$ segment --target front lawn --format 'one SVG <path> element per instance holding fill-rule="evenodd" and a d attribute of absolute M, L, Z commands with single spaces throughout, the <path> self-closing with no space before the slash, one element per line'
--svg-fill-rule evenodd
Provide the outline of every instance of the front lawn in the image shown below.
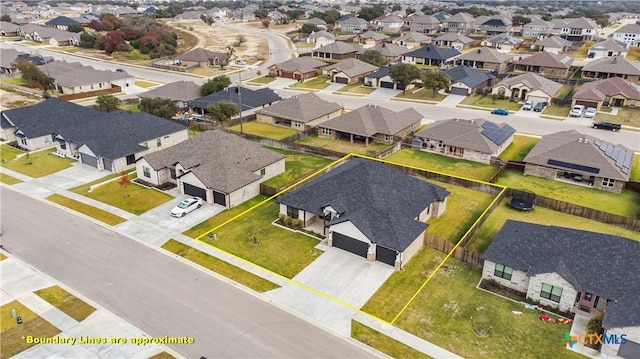
<path fill-rule="evenodd" d="M 161 246 L 164 249 L 181 256 L 199 265 L 215 272 L 256 291 L 262 293 L 279 287 L 278 285 L 240 268 L 226 262 L 206 253 L 172 239 L 171 239 Z"/>
<path fill-rule="evenodd" d="M 105 223 L 113 226 L 126 221 L 127 220 L 109 212 L 58 194 L 52 194 L 45 199 L 61 205 Z"/>
<path fill-rule="evenodd" d="M 640 233 L 613 225 L 604 224 L 604 223 L 568 214 L 541 207 L 537 207 L 531 211 L 520 211 L 509 207 L 505 198 L 498 207 L 496 207 L 472 238 L 465 248 L 484 253 L 490 243 L 508 219 L 516 220 L 526 222 L 563 227 L 608 234 L 634 239 L 640 241 Z"/>
<path fill-rule="evenodd" d="M 431 89 L 420 88 L 416 90 L 409 90 L 405 92 L 406 93 L 401 92 L 394 97 L 398 99 L 419 100 L 436 102 L 440 102 L 448 96 L 437 93 L 434 95 Z"/>
<path fill-rule="evenodd" d="M 119 180 L 115 180 L 106 184 L 96 187 L 89 193 L 89 185 L 102 182 L 109 178 L 119 177 L 118 173 L 102 179 L 70 189 L 73 192 L 113 206 L 134 214 L 139 215 L 164 203 L 175 198 L 163 192 L 136 184 L 133 180 L 136 176 L 132 175 L 129 177 L 132 182 L 128 189 L 129 197 L 124 197 L 125 192 L 124 188 L 118 184 Z"/>
<path fill-rule="evenodd" d="M 480 163 L 441 155 L 424 151 L 409 149 L 402 149 L 384 158 L 385 160 L 415 167 L 441 173 L 478 180 L 487 181 L 493 177 L 498 170 L 498 168 Z"/>
<path fill-rule="evenodd" d="M 389 337 L 377 331 L 354 320 L 351 320 L 351 336 L 355 339 L 384 353 L 393 358 L 400 359 L 404 358 L 409 359 L 427 359 L 431 357 L 403 343 Z"/>
<path fill-rule="evenodd" d="M 276 78 L 275 77 L 267 76 L 266 75 L 261 77 L 250 79 L 252 80 L 247 81 L 248 83 L 265 84 L 271 83 L 271 82 L 276 80 Z"/>
<path fill-rule="evenodd" d="M 513 141 L 499 156 L 499 158 L 511 161 L 522 161 L 535 145 L 539 142 L 539 138 L 535 137 L 525 136 L 515 134 Z"/>
<path fill-rule="evenodd" d="M 367 87 L 360 83 L 356 83 L 348 85 L 347 85 L 336 91 L 339 93 L 344 93 L 365 94 L 369 94 L 376 90 L 376 88 L 371 87 Z"/>
<path fill-rule="evenodd" d="M 494 100 L 491 95 L 486 96 L 475 94 L 465 98 L 460 104 L 474 106 L 483 107 L 489 109 L 502 108 L 511 111 L 518 111 L 522 105 L 514 101 L 506 99 L 500 99 L 498 98 Z"/>
<path fill-rule="evenodd" d="M 362 142 L 356 142 L 352 143 L 347 140 L 334 139 L 323 137 L 319 137 L 315 134 L 306 137 L 295 142 L 298 143 L 319 148 L 324 148 L 345 154 L 354 153 L 372 157 L 374 157 L 381 152 L 393 146 L 377 142 L 370 143 L 368 147 Z"/>
<path fill-rule="evenodd" d="M 29 152 L 20 158 L 16 158 L 18 154 L 22 154 L 23 152 L 7 145 L 1 145 L 2 159 L 1 166 L 28 176 L 35 178 L 46 176 L 70 167 L 75 160 L 68 158 L 64 158 L 51 154 L 55 149 L 54 147 L 33 152 Z M 6 158 L 7 162 L 4 161 Z"/>
<path fill-rule="evenodd" d="M 28 344 L 24 338 L 27 336 L 42 338 L 54 337 L 62 331 L 45 320 L 16 300 L 9 303 L 5 304 L 0 307 L 0 323 L 2 323 L 0 337 L 0 359 L 4 359 L 9 358 L 31 347 L 36 344 Z M 18 325 L 12 315 L 14 308 L 16 312 L 16 315 L 22 317 L 22 324 Z"/>
<path fill-rule="evenodd" d="M 186 231 L 183 234 L 192 238 L 197 238 L 202 235 L 240 214 L 267 199 L 268 197 L 262 195 L 258 195 L 246 201 L 241 204 L 230 209 L 226 209 L 212 217 L 200 223 Z"/>
<path fill-rule="evenodd" d="M 278 218 L 279 204 L 272 200 L 237 219 L 215 230 L 218 239 L 203 237 L 203 241 L 283 276 L 287 278 L 292 278 L 319 256 L 322 252 L 314 247 L 319 243 L 319 239 L 273 225 L 272 222 Z"/>
<path fill-rule="evenodd" d="M 481 277 L 481 269 L 463 263 L 450 257 L 395 323 L 398 327 L 464 357 L 473 358 L 506 358 L 510 359 L 541 358 L 583 358 L 582 356 L 566 349 L 563 340 L 565 333 L 571 329 L 570 325 L 540 321 L 540 312 L 526 309 L 523 304 L 511 301 L 475 288 Z M 511 311 L 520 311 L 522 315 L 514 315 Z M 475 333 L 484 331 L 484 336 Z M 425 249 L 430 252 L 437 252 L 432 249 Z"/>
<path fill-rule="evenodd" d="M 550 104 L 548 104 L 542 113 L 543 115 L 554 116 L 562 117 L 566 117 L 568 116 L 571 109 L 571 106 L 561 106 Z"/>
<path fill-rule="evenodd" d="M 147 88 L 157 86 L 162 84 L 160 83 L 142 80 L 136 80 L 135 83 L 135 85 L 143 88 Z"/>
<path fill-rule="evenodd" d="M 630 180 L 635 181 L 640 181 L 640 155 L 635 154 L 633 160 L 632 165 L 630 173 Z"/>
<path fill-rule="evenodd" d="M 119 109 L 124 111 L 133 112 L 139 112 L 141 111 L 139 105 L 140 104 L 127 104 L 123 105 L 119 105 L 118 108 Z"/>
<path fill-rule="evenodd" d="M 640 109 L 621 108 L 615 116 L 611 114 L 602 113 L 598 112 L 593 120 L 597 121 L 608 121 L 622 125 L 624 130 L 624 126 L 640 127 Z"/>
<path fill-rule="evenodd" d="M 290 86 L 294 88 L 309 89 L 314 89 L 319 90 L 323 89 L 327 87 L 332 83 L 328 80 L 331 80 L 327 77 L 322 76 L 318 77 L 315 77 L 311 79 L 307 80 L 303 82 L 298 82 L 292 86 Z"/>
<path fill-rule="evenodd" d="M 13 177 L 2 173 L 0 173 L 0 182 L 4 183 L 8 185 L 13 185 L 18 183 L 22 183 L 23 181 L 19 179 Z"/>
<path fill-rule="evenodd" d="M 228 128 L 230 131 L 247 133 L 248 134 L 267 138 L 279 141 L 295 134 L 299 132 L 291 128 L 253 121 L 240 124 Z"/>
<path fill-rule="evenodd" d="M 619 194 L 588 188 L 548 179 L 532 176 L 525 176 L 519 171 L 508 170 L 498 179 L 497 184 L 517 189 L 523 189 L 531 191 L 539 195 L 592 208 L 619 215 L 636 219 L 640 218 L 640 193 L 633 192 L 629 190 L 624 190 Z"/>
<path fill-rule="evenodd" d="M 48 288 L 35 291 L 34 293 L 58 309 L 77 321 L 80 322 L 85 319 L 96 310 L 95 308 L 78 298 L 69 293 L 62 288 L 56 285 Z"/>
<path fill-rule="evenodd" d="M 332 162 L 332 160 L 322 157 L 309 154 L 277 149 L 273 148 L 269 148 L 269 149 L 286 155 L 285 164 L 285 172 L 282 173 L 264 182 L 264 184 L 277 189 L 291 182 L 322 168 Z"/>

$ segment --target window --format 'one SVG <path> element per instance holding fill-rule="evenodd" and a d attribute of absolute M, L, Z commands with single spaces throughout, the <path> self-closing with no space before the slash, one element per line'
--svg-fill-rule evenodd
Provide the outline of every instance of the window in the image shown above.
<path fill-rule="evenodd" d="M 159 137 L 156 141 L 157 148 L 158 146 L 159 148 L 162 144 L 161 140 Z"/>
<path fill-rule="evenodd" d="M 301 126 L 301 122 L 297 121 L 294 121 L 294 127 L 300 128 Z"/>
<path fill-rule="evenodd" d="M 266 168 L 262 168 L 260 171 L 260 175 L 263 176 L 266 174 Z"/>
<path fill-rule="evenodd" d="M 149 143 L 145 142 L 141 145 L 148 148 L 148 144 Z"/>
<path fill-rule="evenodd" d="M 145 166 L 142 167 L 143 171 L 143 176 L 145 177 L 150 178 L 150 168 Z"/>
<path fill-rule="evenodd" d="M 612 187 L 614 186 L 615 180 L 610 178 L 603 178 L 602 185 L 605 187 Z"/>
<path fill-rule="evenodd" d="M 291 218 L 298 219 L 299 211 L 298 209 L 293 207 L 287 206 L 287 216 Z"/>
<path fill-rule="evenodd" d="M 559 303 L 563 290 L 562 288 L 553 286 L 545 283 L 543 283 L 540 295 L 543 298 Z"/>
<path fill-rule="evenodd" d="M 384 135 L 384 141 L 391 141 L 393 137 L 390 135 Z"/>
<path fill-rule="evenodd" d="M 326 128 L 322 128 L 322 134 L 327 135 L 331 135 L 332 132 L 331 129 Z"/>
<path fill-rule="evenodd" d="M 506 266 L 502 264 L 496 264 L 494 272 L 494 276 L 502 278 L 507 280 L 511 280 L 512 276 L 513 269 L 510 267 Z"/>

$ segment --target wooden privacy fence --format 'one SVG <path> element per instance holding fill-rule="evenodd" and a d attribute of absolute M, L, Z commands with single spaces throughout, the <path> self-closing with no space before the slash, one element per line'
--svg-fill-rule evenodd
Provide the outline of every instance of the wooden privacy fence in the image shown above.
<path fill-rule="evenodd" d="M 474 266 L 482 268 L 484 263 L 481 253 L 472 250 L 468 250 L 461 246 L 460 246 L 452 253 L 452 257 Z M 435 249 L 444 253 L 450 253 L 456 244 L 433 235 L 429 233 L 425 233 L 424 244 L 427 247 Z"/>

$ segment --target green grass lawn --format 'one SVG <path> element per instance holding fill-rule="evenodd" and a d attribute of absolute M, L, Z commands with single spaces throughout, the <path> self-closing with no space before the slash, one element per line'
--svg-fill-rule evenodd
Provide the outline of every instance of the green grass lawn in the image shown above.
<path fill-rule="evenodd" d="M 22 183 L 23 181 L 19 179 L 13 177 L 2 173 L 0 173 L 0 182 L 4 183 L 8 185 L 13 185 L 18 183 Z"/>
<path fill-rule="evenodd" d="M 171 239 L 161 246 L 167 250 L 183 257 L 201 266 L 211 270 L 260 293 L 262 293 L 279 287 L 278 285 L 233 265 L 226 262 L 206 253 L 172 239 Z"/>
<path fill-rule="evenodd" d="M 633 181 L 640 181 L 640 155 L 636 154 L 633 159 L 632 165 L 630 173 L 630 179 Z"/>
<path fill-rule="evenodd" d="M 278 219 L 279 204 L 272 200 L 228 224 L 216 229 L 217 239 L 203 237 L 202 240 L 212 245 L 288 278 L 292 278 L 322 253 L 314 247 L 319 243 L 319 240 L 297 232 L 293 232 L 271 224 L 274 220 Z"/>
<path fill-rule="evenodd" d="M 261 77 L 255 78 L 248 81 L 249 83 L 266 84 L 271 83 L 271 82 L 276 80 L 276 78 L 274 77 L 267 76 L 263 76 Z"/>
<path fill-rule="evenodd" d="M 163 351 L 164 352 L 161 352 L 146 359 L 174 359 L 176 358 L 172 355 L 168 353 Z"/>
<path fill-rule="evenodd" d="M 369 94 L 376 90 L 376 88 L 363 86 L 363 84 L 359 83 L 355 83 L 343 87 L 336 91 L 339 93 L 345 93 L 364 94 Z"/>
<path fill-rule="evenodd" d="M 7 145 L 2 145 L 0 155 L 3 159 L 0 163 L 2 167 L 9 169 L 34 178 L 42 177 L 70 167 L 75 160 L 68 158 L 62 158 L 50 153 L 56 148 L 50 148 L 41 150 L 34 152 L 29 152 L 28 159 L 26 155 L 19 158 L 15 157 L 23 152 Z M 5 164 L 4 159 L 8 161 Z"/>
<path fill-rule="evenodd" d="M 542 114 L 545 115 L 551 116 L 566 117 L 568 116 L 571 109 L 571 106 L 561 106 L 550 104 L 543 110 Z"/>
<path fill-rule="evenodd" d="M 551 210 L 546 208 L 538 207 L 531 211 L 521 211 L 513 209 L 507 205 L 506 197 L 499 206 L 495 208 L 470 241 L 465 248 L 484 253 L 492 240 L 502 227 L 507 219 L 515 220 L 546 225 L 551 225 L 608 234 L 634 239 L 640 241 L 640 233 L 630 230 L 577 216 Z"/>
<path fill-rule="evenodd" d="M 434 95 L 432 89 L 421 88 L 417 90 L 409 90 L 404 93 L 400 92 L 400 93 L 394 97 L 400 99 L 420 100 L 427 101 L 440 102 L 448 96 L 437 93 Z"/>
<path fill-rule="evenodd" d="M 191 138 L 196 136 L 197 135 L 202 133 L 202 131 L 197 129 L 189 128 L 188 129 L 188 137 Z"/>
<path fill-rule="evenodd" d="M 26 336 L 41 337 L 54 337 L 62 331 L 60 330 L 17 301 L 13 301 L 0 307 L 0 323 L 2 323 L 0 337 L 0 359 L 4 359 L 9 358 L 31 347 L 36 344 L 29 344 L 22 338 Z M 18 325 L 12 315 L 12 309 L 16 309 L 16 315 L 22 317 L 23 323 Z"/>
<path fill-rule="evenodd" d="M 539 138 L 527 136 L 519 135 L 515 134 L 514 137 L 513 142 L 501 153 L 499 157 L 506 160 L 515 161 L 522 161 L 534 146 L 539 142 Z"/>
<path fill-rule="evenodd" d="M 352 319 L 351 324 L 351 334 L 353 338 L 384 353 L 392 358 L 401 359 L 425 359 L 432 358 L 427 355 L 379 332 Z"/>
<path fill-rule="evenodd" d="M 512 111 L 518 111 L 522 105 L 514 101 L 511 101 L 507 99 L 501 100 L 502 99 L 497 99 L 494 101 L 491 95 L 485 96 L 475 94 L 467 97 L 460 104 L 482 107 L 490 109 L 501 108 L 506 109 Z"/>
<path fill-rule="evenodd" d="M 21 86 L 27 84 L 27 82 L 20 76 L 16 77 L 8 78 L 3 78 L 1 81 L 1 82 L 18 86 Z"/>
<path fill-rule="evenodd" d="M 352 143 L 347 140 L 334 139 L 322 137 L 319 137 L 315 134 L 301 139 L 295 142 L 314 147 L 325 148 L 345 154 L 354 153 L 373 157 L 384 150 L 389 148 L 393 145 L 388 145 L 376 142 L 374 143 L 370 143 L 368 147 L 362 142 L 356 142 Z"/>
<path fill-rule="evenodd" d="M 119 179 L 97 187 L 93 191 L 89 192 L 89 186 L 95 184 L 100 183 L 110 178 L 120 177 L 118 174 L 113 174 L 93 182 L 69 189 L 73 192 L 113 206 L 134 214 L 139 215 L 168 201 L 172 200 L 174 197 L 154 189 L 144 187 L 134 183 L 133 179 L 137 176 L 133 175 L 129 177 L 132 182 L 128 189 L 129 197 L 124 197 L 125 190 L 118 184 Z"/>
<path fill-rule="evenodd" d="M 436 218 L 432 218 L 427 221 L 428 225 L 427 232 L 454 243 L 458 242 L 494 199 L 494 195 L 477 191 L 459 186 L 452 185 L 435 181 L 429 181 L 429 182 L 445 188 L 449 191 L 450 195 L 447 199 L 446 208 L 442 216 Z"/>
<path fill-rule="evenodd" d="M 579 186 L 552 180 L 531 176 L 524 176 L 521 172 L 508 170 L 498 179 L 497 184 L 517 189 L 525 189 L 533 192 L 539 195 L 592 208 L 619 215 L 636 219 L 640 218 L 640 194 L 628 190 L 624 190 L 619 194 Z"/>
<path fill-rule="evenodd" d="M 281 140 L 299 132 L 293 129 L 280 126 L 253 121 L 251 122 L 247 122 L 242 124 L 242 132 L 253 135 L 268 138 L 275 140 Z M 241 132 L 240 124 L 227 128 L 230 130 L 236 132 Z"/>
<path fill-rule="evenodd" d="M 573 85 L 565 84 L 564 84 L 555 96 L 555 97 L 559 99 L 563 99 L 570 93 L 573 88 Z M 576 92 L 578 88 L 579 90 L 579 87 L 576 87 Z"/>
<path fill-rule="evenodd" d="M 227 209 L 204 221 L 184 232 L 183 234 L 192 238 L 196 238 L 206 233 L 212 229 L 237 216 L 268 198 L 268 197 L 262 195 L 258 195 L 246 201 L 241 204 L 230 209 Z"/>
<path fill-rule="evenodd" d="M 49 303 L 77 321 L 80 322 L 85 319 L 96 310 L 95 308 L 78 298 L 69 293 L 64 289 L 56 285 L 48 288 L 33 292 Z"/>
<path fill-rule="evenodd" d="M 597 113 L 594 120 L 597 121 L 608 121 L 620 124 L 623 126 L 640 127 L 640 110 L 636 109 L 624 108 L 618 111 L 617 115 L 608 114 L 604 113 Z"/>
<path fill-rule="evenodd" d="M 75 200 L 58 194 L 52 194 L 46 198 L 46 199 L 91 217 L 100 221 L 113 226 L 126 221 L 127 220 L 123 218 L 106 211 Z"/>
<path fill-rule="evenodd" d="M 322 157 L 309 154 L 277 149 L 273 148 L 268 148 L 274 151 L 281 153 L 287 156 L 285 160 L 285 172 L 282 173 L 264 182 L 265 185 L 270 186 L 276 189 L 304 176 L 322 168 L 332 162 L 332 160 Z"/>
<path fill-rule="evenodd" d="M 299 82 L 297 83 L 292 86 L 294 88 L 298 88 L 315 89 L 319 90 L 323 89 L 327 87 L 331 84 L 330 80 L 328 77 L 320 76 L 321 77 L 316 77 L 305 81 L 303 82 Z"/>
<path fill-rule="evenodd" d="M 456 158 L 449 157 L 429 152 L 409 149 L 402 149 L 384 158 L 385 160 L 411 166 L 436 172 L 484 181 L 491 179 L 498 170 L 498 168 L 480 163 Z"/>
<path fill-rule="evenodd" d="M 160 83 L 148 81 L 140 80 L 136 80 L 135 83 L 135 85 L 140 87 L 147 88 L 156 86 L 161 85 Z"/>
<path fill-rule="evenodd" d="M 420 293 L 395 324 L 400 328 L 464 357 L 473 358 L 503 358 L 508 359 L 543 358 L 583 358 L 582 356 L 566 349 L 562 339 L 570 329 L 570 325 L 539 321 L 540 312 L 525 309 L 523 304 L 510 301 L 475 288 L 481 277 L 481 270 L 450 258 Z M 474 329 L 484 329 L 488 334 L 482 337 L 475 334 Z M 523 312 L 519 317 L 511 313 L 515 310 Z M 433 248 L 426 251 L 436 252 Z"/>
<path fill-rule="evenodd" d="M 124 111 L 135 112 L 139 112 L 141 111 L 139 105 L 137 104 L 128 104 L 126 105 L 122 105 L 118 106 L 118 109 L 120 109 Z"/>

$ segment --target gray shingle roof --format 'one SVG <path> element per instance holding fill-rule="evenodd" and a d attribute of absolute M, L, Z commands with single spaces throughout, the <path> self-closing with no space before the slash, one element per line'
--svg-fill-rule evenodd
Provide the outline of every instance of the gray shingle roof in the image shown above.
<path fill-rule="evenodd" d="M 573 95 L 573 99 L 589 100 L 604 101 L 607 96 L 611 97 L 616 96 L 622 96 L 632 100 L 640 100 L 640 85 L 634 84 L 633 82 L 617 77 L 611 77 L 613 78 L 604 79 L 583 84 L 577 92 Z"/>
<path fill-rule="evenodd" d="M 538 274 L 556 272 L 569 282 L 576 290 L 589 292 L 609 299 L 605 313 L 603 327 L 608 328 L 640 326 L 640 303 L 637 299 L 640 294 L 640 282 L 637 277 L 640 272 L 640 242 L 616 236 L 572 229 L 507 220 L 483 255 L 484 259 L 509 266 L 515 269 L 526 272 L 529 277 Z"/>
<path fill-rule="evenodd" d="M 640 34 L 640 24 L 634 23 L 630 23 L 632 24 L 627 24 L 621 27 L 614 32 L 615 33 L 627 34 L 625 33 L 633 34 Z"/>
<path fill-rule="evenodd" d="M 360 38 L 365 39 L 372 39 L 378 41 L 384 40 L 389 38 L 389 36 L 381 33 L 376 32 L 369 30 L 359 35 Z"/>
<path fill-rule="evenodd" d="M 462 43 L 465 44 L 473 43 L 475 41 L 474 40 L 464 35 L 457 33 L 447 33 L 436 38 L 432 41 L 448 41 L 453 42 L 457 41 Z"/>
<path fill-rule="evenodd" d="M 499 64 L 510 60 L 512 56 L 498 51 L 494 49 L 487 47 L 480 47 L 482 48 L 475 49 L 469 52 L 460 55 L 456 59 L 463 60 L 478 61 L 482 62 L 491 63 L 495 63 Z"/>
<path fill-rule="evenodd" d="M 313 39 L 321 38 L 325 38 L 331 40 L 335 40 L 335 36 L 332 34 L 324 30 L 318 30 L 320 31 L 310 33 L 308 37 L 308 38 Z"/>
<path fill-rule="evenodd" d="M 615 56 L 613 57 L 606 57 L 588 62 L 583 68 L 583 71 L 599 72 L 608 73 L 630 75 L 640 75 L 640 66 L 635 62 L 628 60 L 621 56 Z"/>
<path fill-rule="evenodd" d="M 542 47 L 562 48 L 565 47 L 570 46 L 572 45 L 571 41 L 562 38 L 558 36 L 553 36 L 540 40 L 535 41 L 534 45 Z"/>
<path fill-rule="evenodd" d="M 200 90 L 201 86 L 191 81 L 176 81 L 156 88 L 138 95 L 141 98 L 153 99 L 154 98 L 167 98 L 173 101 L 190 101 L 201 97 L 201 93 Z"/>
<path fill-rule="evenodd" d="M 258 143 L 244 139 L 236 135 L 221 131 L 215 130 L 205 132 L 190 139 L 163 150 L 145 155 L 144 159 L 156 170 L 167 168 L 173 168 L 178 163 L 186 169 L 192 171 L 203 183 L 206 187 L 225 193 L 229 193 L 261 178 L 261 176 L 253 173 L 286 157 L 281 154 L 265 149 Z"/>
<path fill-rule="evenodd" d="M 413 23 L 425 24 L 429 24 L 434 25 L 439 24 L 439 20 L 435 17 L 431 15 L 420 15 L 418 16 L 412 16 L 411 18 Z"/>
<path fill-rule="evenodd" d="M 433 202 L 445 200 L 449 193 L 443 188 L 409 176 L 399 169 L 376 161 L 354 158 L 326 173 L 277 198 L 277 202 L 322 216 L 324 207 L 330 206 L 339 212 L 340 216 L 331 220 L 329 225 L 350 221 L 373 242 L 393 250 L 404 251 L 428 225 L 415 220 L 419 213 Z"/>
<path fill-rule="evenodd" d="M 216 58 L 217 58 L 221 61 L 225 61 L 228 57 L 228 53 L 212 51 L 202 48 L 196 48 L 192 50 L 185 53 L 179 54 L 174 56 L 173 59 L 178 59 L 183 61 L 202 62 L 207 62 Z"/>
<path fill-rule="evenodd" d="M 451 23 L 470 23 L 475 22 L 475 18 L 471 15 L 467 13 L 463 12 L 459 12 L 449 17 L 446 21 L 446 22 Z"/>
<path fill-rule="evenodd" d="M 336 71 L 345 73 L 347 76 L 352 77 L 360 75 L 369 73 L 375 71 L 379 69 L 379 67 L 362 61 L 354 58 L 348 58 L 342 60 L 335 64 L 327 67 L 326 70 L 329 71 L 335 70 Z"/>
<path fill-rule="evenodd" d="M 299 71 L 303 73 L 306 73 L 314 71 L 328 65 L 329 64 L 319 60 L 308 56 L 302 56 L 273 65 L 274 66 L 283 71 L 288 72 Z"/>
<path fill-rule="evenodd" d="M 514 64 L 521 65 L 526 65 L 547 67 L 556 68 L 568 69 L 573 63 L 573 59 L 571 56 L 564 54 L 553 54 L 549 52 L 543 51 L 536 54 L 526 57 Z"/>
<path fill-rule="evenodd" d="M 44 24 L 46 25 L 55 25 L 70 26 L 75 25 L 79 26 L 80 24 L 78 21 L 65 16 L 59 16 L 48 21 Z"/>
<path fill-rule="evenodd" d="M 332 43 L 313 50 L 313 52 L 323 53 L 342 54 L 354 53 L 358 51 L 358 47 L 351 45 L 341 41 L 336 41 Z"/>
<path fill-rule="evenodd" d="M 372 50 L 380 52 L 382 56 L 387 57 L 397 57 L 402 55 L 412 50 L 410 50 L 403 46 L 401 46 L 391 43 L 382 43 L 368 48 L 364 48 L 359 52 L 362 54 L 368 50 Z"/>
<path fill-rule="evenodd" d="M 597 29 L 598 27 L 597 23 L 596 23 L 591 19 L 584 17 L 579 17 L 581 18 L 571 19 L 565 19 L 567 20 L 571 20 L 567 22 L 563 28 L 570 28 L 591 29 Z"/>
<path fill-rule="evenodd" d="M 515 129 L 504 123 L 498 124 L 482 119 L 469 120 L 457 119 L 449 119 L 451 120 L 438 121 L 426 128 L 416 133 L 416 137 L 441 141 L 446 145 L 472 150 L 483 153 L 492 154 L 511 136 L 515 133 Z M 484 127 L 502 129 L 505 135 L 493 140 L 489 137 Z M 499 143 L 494 142 L 497 139 L 503 141 Z"/>
<path fill-rule="evenodd" d="M 627 51 L 624 45 L 612 39 L 606 39 L 595 44 L 591 47 L 588 49 L 590 50 L 594 49 L 598 50 L 602 49 L 603 50 L 608 50 L 620 52 L 625 52 Z"/>
<path fill-rule="evenodd" d="M 227 101 L 239 105 L 241 95 L 242 111 L 251 109 L 273 103 L 281 100 L 281 97 L 273 90 L 267 87 L 265 88 L 253 89 L 245 87 L 232 86 L 217 92 L 207 95 L 196 100 L 191 101 L 187 104 L 192 108 L 207 109 L 208 105 L 216 104 L 222 101 Z"/>
<path fill-rule="evenodd" d="M 297 121 L 305 123 L 323 116 L 325 116 L 341 109 L 341 105 L 334 102 L 329 102 L 322 99 L 311 91 L 310 93 L 299 95 L 259 110 L 256 113 Z"/>
<path fill-rule="evenodd" d="M 485 72 L 463 65 L 457 66 L 445 72 L 450 79 L 452 83 L 459 82 L 463 83 L 471 88 L 473 88 L 478 85 L 486 82 L 491 79 L 495 78 L 495 76 Z"/>
<path fill-rule="evenodd" d="M 395 39 L 397 41 L 402 41 L 400 40 L 408 41 L 425 42 L 431 40 L 431 37 L 422 33 L 417 32 L 413 31 L 405 34 Z"/>
<path fill-rule="evenodd" d="M 415 123 L 419 123 L 423 116 L 414 109 L 410 108 L 397 112 L 381 107 L 374 105 L 367 105 L 325 122 L 320 125 L 321 127 L 362 136 L 371 137 L 377 134 L 388 135 L 393 135 Z"/>
<path fill-rule="evenodd" d="M 627 151 L 633 154 L 629 149 L 621 145 L 614 145 L 589 135 L 582 134 L 575 130 L 568 130 L 543 136 L 523 160 L 524 162 L 568 171 L 581 174 L 587 176 L 595 175 L 601 177 L 624 181 L 629 181 L 629 173 L 624 173 L 622 169 L 616 165 L 616 160 L 606 155 L 605 151 L 603 151 L 597 143 L 603 143 L 611 146 L 619 152 Z M 553 165 L 549 164 L 549 160 L 560 161 L 564 163 L 594 168 L 599 171 L 595 173 L 584 171 L 573 168 L 566 168 L 559 165 Z"/>
<path fill-rule="evenodd" d="M 78 62 L 67 62 L 55 60 L 37 67 L 49 76 L 55 79 L 56 84 L 67 87 L 72 87 L 100 83 L 109 82 L 122 79 L 131 78 L 132 76 L 125 72 L 121 72 L 105 70 L 99 70 L 89 66 L 85 66 Z"/>
<path fill-rule="evenodd" d="M 437 47 L 434 45 L 429 44 L 421 48 L 412 51 L 405 54 L 405 56 L 409 57 L 429 59 L 438 60 L 446 60 L 451 58 L 460 54 L 459 50 L 453 49 L 445 49 Z"/>
<path fill-rule="evenodd" d="M 529 87 L 531 91 L 539 89 L 548 95 L 552 97 L 559 91 L 562 85 L 553 81 L 533 73 L 527 73 L 522 75 L 511 77 L 506 78 L 497 84 L 495 86 L 503 85 L 508 88 L 518 83 L 522 83 Z"/>

